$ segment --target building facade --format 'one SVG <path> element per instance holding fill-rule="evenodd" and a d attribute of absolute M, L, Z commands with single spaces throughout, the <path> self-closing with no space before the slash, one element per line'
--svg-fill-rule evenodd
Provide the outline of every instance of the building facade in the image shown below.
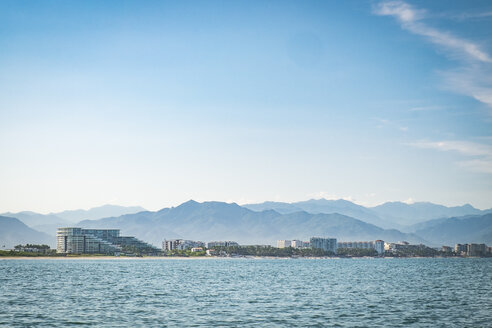
<path fill-rule="evenodd" d="M 306 248 L 310 247 L 310 246 L 309 242 L 307 242 L 299 240 L 292 240 L 291 243 L 291 247 L 296 248 Z"/>
<path fill-rule="evenodd" d="M 151 245 L 141 241 L 134 237 L 120 236 L 120 229 L 86 229 L 74 227 L 70 227 L 68 228 L 59 228 L 57 231 L 57 253 L 68 254 L 113 254 L 116 252 L 120 252 L 129 247 L 134 250 L 142 250 L 144 249 L 157 251 L 158 249 Z"/>
<path fill-rule="evenodd" d="M 311 248 L 322 249 L 322 250 L 331 252 L 336 253 L 337 251 L 337 239 L 335 238 L 312 237 L 310 240 L 310 246 Z"/>
<path fill-rule="evenodd" d="M 379 255 L 385 254 L 384 253 L 385 249 L 384 248 L 385 244 L 384 241 L 380 240 L 375 240 L 377 241 L 364 241 L 342 242 L 338 242 L 337 245 L 338 248 L 347 248 L 368 249 L 372 249 L 376 250 Z"/>
<path fill-rule="evenodd" d="M 239 246 L 239 244 L 237 242 L 233 241 L 212 241 L 207 243 L 207 248 L 222 247 L 228 247 Z"/>
<path fill-rule="evenodd" d="M 203 242 L 190 240 L 178 239 L 172 239 L 170 240 L 164 240 L 162 244 L 162 250 L 168 252 L 166 251 L 177 250 L 184 250 L 191 249 L 197 247 L 205 247 L 205 245 Z"/>
<path fill-rule="evenodd" d="M 461 255 L 462 253 L 466 253 L 467 251 L 467 245 L 465 244 L 456 244 L 454 250 L 456 254 Z"/>
<path fill-rule="evenodd" d="M 488 249 L 487 245 L 483 244 L 467 244 L 467 256 L 484 256 L 488 253 Z"/>
<path fill-rule="evenodd" d="M 290 240 L 277 240 L 277 248 L 286 248 L 291 247 L 292 244 Z"/>

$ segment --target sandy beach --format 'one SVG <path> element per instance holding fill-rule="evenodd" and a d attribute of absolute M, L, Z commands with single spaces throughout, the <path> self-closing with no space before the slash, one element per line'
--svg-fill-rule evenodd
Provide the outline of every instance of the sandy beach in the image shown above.
<path fill-rule="evenodd" d="M 36 257 L 18 257 L 6 256 L 4 257 L 0 257 L 0 260 L 177 260 L 175 259 L 184 260 L 188 260 L 211 259 L 229 259 L 231 258 L 219 257 L 126 257 L 122 256 L 118 257 L 114 256 L 88 256 L 66 257 L 48 257 L 44 256 Z"/>

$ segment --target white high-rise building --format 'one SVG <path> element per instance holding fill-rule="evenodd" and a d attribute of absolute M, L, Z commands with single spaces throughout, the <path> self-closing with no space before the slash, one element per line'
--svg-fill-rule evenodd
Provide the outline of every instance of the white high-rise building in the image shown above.
<path fill-rule="evenodd" d="M 277 248 L 284 248 L 291 247 L 292 245 L 292 244 L 290 240 L 278 240 L 277 243 Z"/>
<path fill-rule="evenodd" d="M 190 249 L 196 247 L 203 247 L 205 246 L 203 242 L 197 241 L 178 239 L 174 239 L 170 240 L 164 240 L 162 244 L 162 247 L 163 251 L 170 251 L 175 249 L 178 250 L 183 250 Z"/>
<path fill-rule="evenodd" d="M 300 240 L 292 240 L 291 243 L 291 247 L 296 248 L 305 248 L 309 247 L 309 242 L 305 242 Z"/>
<path fill-rule="evenodd" d="M 316 249 L 321 249 L 325 251 L 329 251 L 335 253 L 337 252 L 337 239 L 335 238 L 330 238 L 312 237 L 310 240 L 310 247 Z"/>
<path fill-rule="evenodd" d="M 348 248 L 367 249 L 375 249 L 379 255 L 383 254 L 385 250 L 385 242 L 381 240 L 377 240 L 375 241 L 362 241 L 342 242 L 338 242 L 338 248 Z"/>

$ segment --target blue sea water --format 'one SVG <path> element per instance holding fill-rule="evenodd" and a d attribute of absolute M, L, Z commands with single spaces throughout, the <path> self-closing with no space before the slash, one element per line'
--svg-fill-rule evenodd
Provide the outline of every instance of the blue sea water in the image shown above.
<path fill-rule="evenodd" d="M 0 260 L 0 327 L 58 327 L 81 326 L 114 327 L 336 327 L 492 327 L 492 259 L 273 259 L 136 260 Z"/>

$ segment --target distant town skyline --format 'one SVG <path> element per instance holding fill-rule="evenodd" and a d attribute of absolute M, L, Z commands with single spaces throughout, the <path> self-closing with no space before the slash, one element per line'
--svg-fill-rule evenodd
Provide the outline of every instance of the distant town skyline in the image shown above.
<path fill-rule="evenodd" d="M 142 207 L 151 210 L 178 205 L 188 200 L 234 202 L 241 204 L 268 201 L 296 202 L 313 198 L 346 199 L 367 207 L 390 201 L 426 201 L 453 207 L 468 203 L 480 209 L 492 208 L 492 38 L 492 3 L 488 1 L 459 2 L 439 1 L 257 1 L 239 2 L 95 1 L 73 2 L 54 1 L 32 2 L 0 1 L 0 212 L 32 211 L 46 213 L 111 204 Z"/>

